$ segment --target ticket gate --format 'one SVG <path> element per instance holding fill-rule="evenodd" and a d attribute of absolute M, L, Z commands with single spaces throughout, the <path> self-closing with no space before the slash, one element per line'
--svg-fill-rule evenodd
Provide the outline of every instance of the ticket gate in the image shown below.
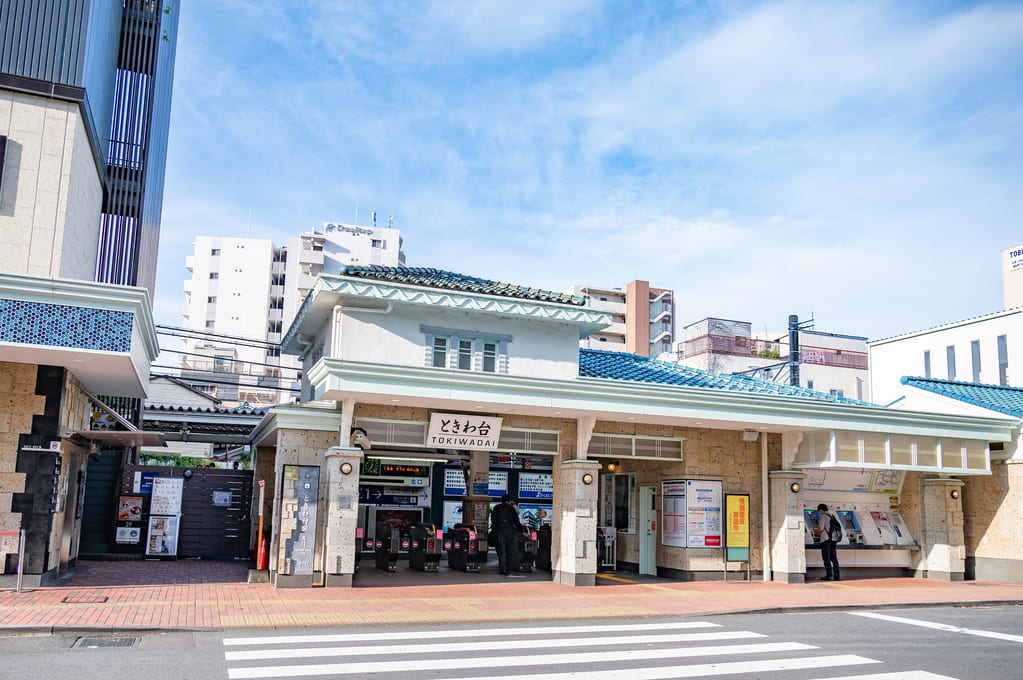
<path fill-rule="evenodd" d="M 482 565 L 486 563 L 488 550 L 485 534 L 479 533 L 474 525 L 456 524 L 453 530 L 449 533 L 450 545 L 448 551 L 448 563 L 451 568 L 466 572 L 479 572 Z M 446 541 L 445 546 L 449 545 Z"/>
<path fill-rule="evenodd" d="M 402 540 L 400 534 L 400 529 L 397 524 L 386 521 L 377 522 L 376 529 L 377 533 L 375 545 L 375 561 L 377 569 L 388 572 L 395 572 Z"/>
<path fill-rule="evenodd" d="M 434 573 L 438 572 L 442 552 L 443 536 L 443 531 L 437 529 L 431 524 L 421 523 L 411 528 L 409 539 L 409 567 L 424 572 Z"/>
<path fill-rule="evenodd" d="M 524 527 L 521 534 L 509 547 L 508 561 L 510 569 L 519 572 L 530 573 L 534 571 L 537 558 L 537 533 Z"/>
<path fill-rule="evenodd" d="M 537 531 L 537 550 L 535 564 L 536 568 L 546 571 L 552 571 L 552 560 L 551 556 L 552 538 L 552 530 L 550 525 L 542 525 Z"/>
<path fill-rule="evenodd" d="M 617 569 L 617 531 L 615 527 L 597 527 L 597 568 L 599 572 L 602 569 L 609 569 L 613 571 Z"/>

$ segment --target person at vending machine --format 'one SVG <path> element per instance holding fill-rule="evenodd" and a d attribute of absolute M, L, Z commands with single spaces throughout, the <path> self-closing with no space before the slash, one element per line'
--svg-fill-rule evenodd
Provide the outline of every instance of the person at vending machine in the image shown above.
<path fill-rule="evenodd" d="M 828 504 L 820 503 L 817 507 L 819 517 L 818 526 L 814 531 L 818 536 L 824 566 L 826 573 L 824 580 L 841 581 L 837 554 L 837 541 L 832 537 L 841 531 L 839 520 L 829 512 Z M 838 532 L 833 533 L 832 528 L 838 528 Z"/>
<path fill-rule="evenodd" d="M 495 547 L 498 557 L 500 573 L 505 576 L 510 575 L 509 554 L 514 543 L 521 534 L 523 528 L 518 516 L 518 512 L 509 494 L 504 494 L 501 501 L 493 510 L 491 514 L 491 533 L 496 539 Z"/>

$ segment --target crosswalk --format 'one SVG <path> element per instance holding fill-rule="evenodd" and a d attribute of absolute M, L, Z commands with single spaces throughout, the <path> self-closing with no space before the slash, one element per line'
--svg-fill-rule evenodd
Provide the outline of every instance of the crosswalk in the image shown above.
<path fill-rule="evenodd" d="M 773 672 L 781 679 L 788 673 L 825 673 L 818 680 L 956 680 L 924 671 L 869 674 L 880 661 L 854 654 L 829 654 L 813 645 L 795 641 L 772 641 L 766 635 L 746 630 L 728 630 L 718 623 L 702 621 L 664 621 L 602 625 L 566 625 L 478 627 L 430 630 L 394 630 L 366 633 L 319 634 L 225 638 L 223 642 L 229 680 L 260 678 L 324 677 L 335 678 L 384 677 L 427 678 L 434 680 L 464 680 L 471 677 L 492 680 L 557 680 L 585 678 L 592 680 L 663 680 L 723 676 L 754 677 Z"/>

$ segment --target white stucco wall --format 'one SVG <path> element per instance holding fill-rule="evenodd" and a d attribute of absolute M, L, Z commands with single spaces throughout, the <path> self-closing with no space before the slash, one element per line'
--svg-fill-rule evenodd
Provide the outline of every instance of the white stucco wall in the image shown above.
<path fill-rule="evenodd" d="M 869 342 L 871 395 L 873 402 L 884 405 L 901 396 L 900 378 L 904 376 L 925 377 L 924 352 L 930 351 L 931 379 L 949 379 L 947 364 L 947 346 L 955 346 L 956 381 L 973 382 L 972 352 L 971 343 L 979 339 L 981 352 L 980 383 L 999 385 L 997 336 L 1006 335 L 1008 354 L 1008 386 L 1023 387 L 1023 366 L 1016 365 L 1023 360 L 1023 309 L 1013 309 L 890 339 Z"/>
<path fill-rule="evenodd" d="M 327 336 L 324 354 L 333 358 L 411 366 L 426 366 L 428 353 L 427 339 L 420 328 L 424 326 L 457 330 L 467 333 L 485 333 L 511 336 L 512 340 L 507 343 L 507 371 L 509 375 L 552 378 L 572 378 L 578 376 L 578 327 L 569 324 L 545 320 L 499 317 L 494 315 L 409 305 L 395 305 L 389 314 L 346 313 L 342 314 L 339 352 L 331 350 L 336 345 Z"/>
<path fill-rule="evenodd" d="M 0 90 L 0 134 L 8 137 L 0 205 L 0 240 L 5 246 L 4 271 L 16 273 L 92 281 L 94 277 L 102 201 L 102 185 L 78 106 L 71 103 Z"/>

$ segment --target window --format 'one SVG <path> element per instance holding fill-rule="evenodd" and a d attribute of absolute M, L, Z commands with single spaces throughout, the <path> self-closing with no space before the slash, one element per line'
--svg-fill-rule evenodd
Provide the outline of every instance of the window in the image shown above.
<path fill-rule="evenodd" d="M 213 329 L 215 326 L 215 322 L 212 320 L 207 320 L 205 323 L 205 328 L 209 329 Z"/>
<path fill-rule="evenodd" d="M 812 390 L 814 389 L 814 384 L 813 380 L 808 380 L 807 383 L 807 389 Z"/>
<path fill-rule="evenodd" d="M 924 377 L 929 379 L 931 376 L 931 362 L 930 351 L 924 351 L 923 360 L 924 358 Z"/>
<path fill-rule="evenodd" d="M 1007 349 L 1007 335 L 1002 335 L 997 337 L 997 345 L 999 372 L 999 385 L 1005 386 L 1008 385 L 1007 378 L 1007 368 L 1008 364 Z"/>
<path fill-rule="evenodd" d="M 420 330 L 425 336 L 425 346 L 427 350 L 426 366 L 498 373 L 507 373 L 507 344 L 513 340 L 511 336 L 474 331 L 469 332 L 452 329 L 421 326 Z"/>
<path fill-rule="evenodd" d="M 433 339 L 432 360 L 431 366 L 441 368 L 446 367 L 447 349 L 447 338 L 443 337 L 436 337 Z"/>
<path fill-rule="evenodd" d="M 462 370 L 472 370 L 473 348 L 473 344 L 472 340 L 460 339 L 458 342 L 458 348 L 457 367 Z"/>
<path fill-rule="evenodd" d="M 971 342 L 972 368 L 972 381 L 975 383 L 980 383 L 981 362 L 980 343 L 978 339 Z"/>
<path fill-rule="evenodd" d="M 947 358 L 948 380 L 955 380 L 956 376 L 955 353 L 955 347 L 950 345 L 946 349 Z"/>
<path fill-rule="evenodd" d="M 215 280 L 219 279 L 219 273 L 217 272 L 212 272 L 208 275 L 210 280 Z"/>
<path fill-rule="evenodd" d="M 840 397 L 840 398 L 844 397 L 844 390 L 842 389 L 829 389 L 829 394 L 833 396 Z"/>
<path fill-rule="evenodd" d="M 377 239 L 372 239 L 371 242 L 371 247 L 376 248 L 383 248 L 384 244 L 383 240 Z"/>
<path fill-rule="evenodd" d="M 209 304 L 213 304 L 217 302 L 217 297 L 215 296 L 208 296 L 207 301 Z"/>
<path fill-rule="evenodd" d="M 483 342 L 483 359 L 482 370 L 485 372 L 496 372 L 497 366 L 498 346 L 496 342 Z"/>
<path fill-rule="evenodd" d="M 211 256 L 218 256 L 222 253 L 220 248 L 214 248 L 212 249 L 211 250 Z"/>

